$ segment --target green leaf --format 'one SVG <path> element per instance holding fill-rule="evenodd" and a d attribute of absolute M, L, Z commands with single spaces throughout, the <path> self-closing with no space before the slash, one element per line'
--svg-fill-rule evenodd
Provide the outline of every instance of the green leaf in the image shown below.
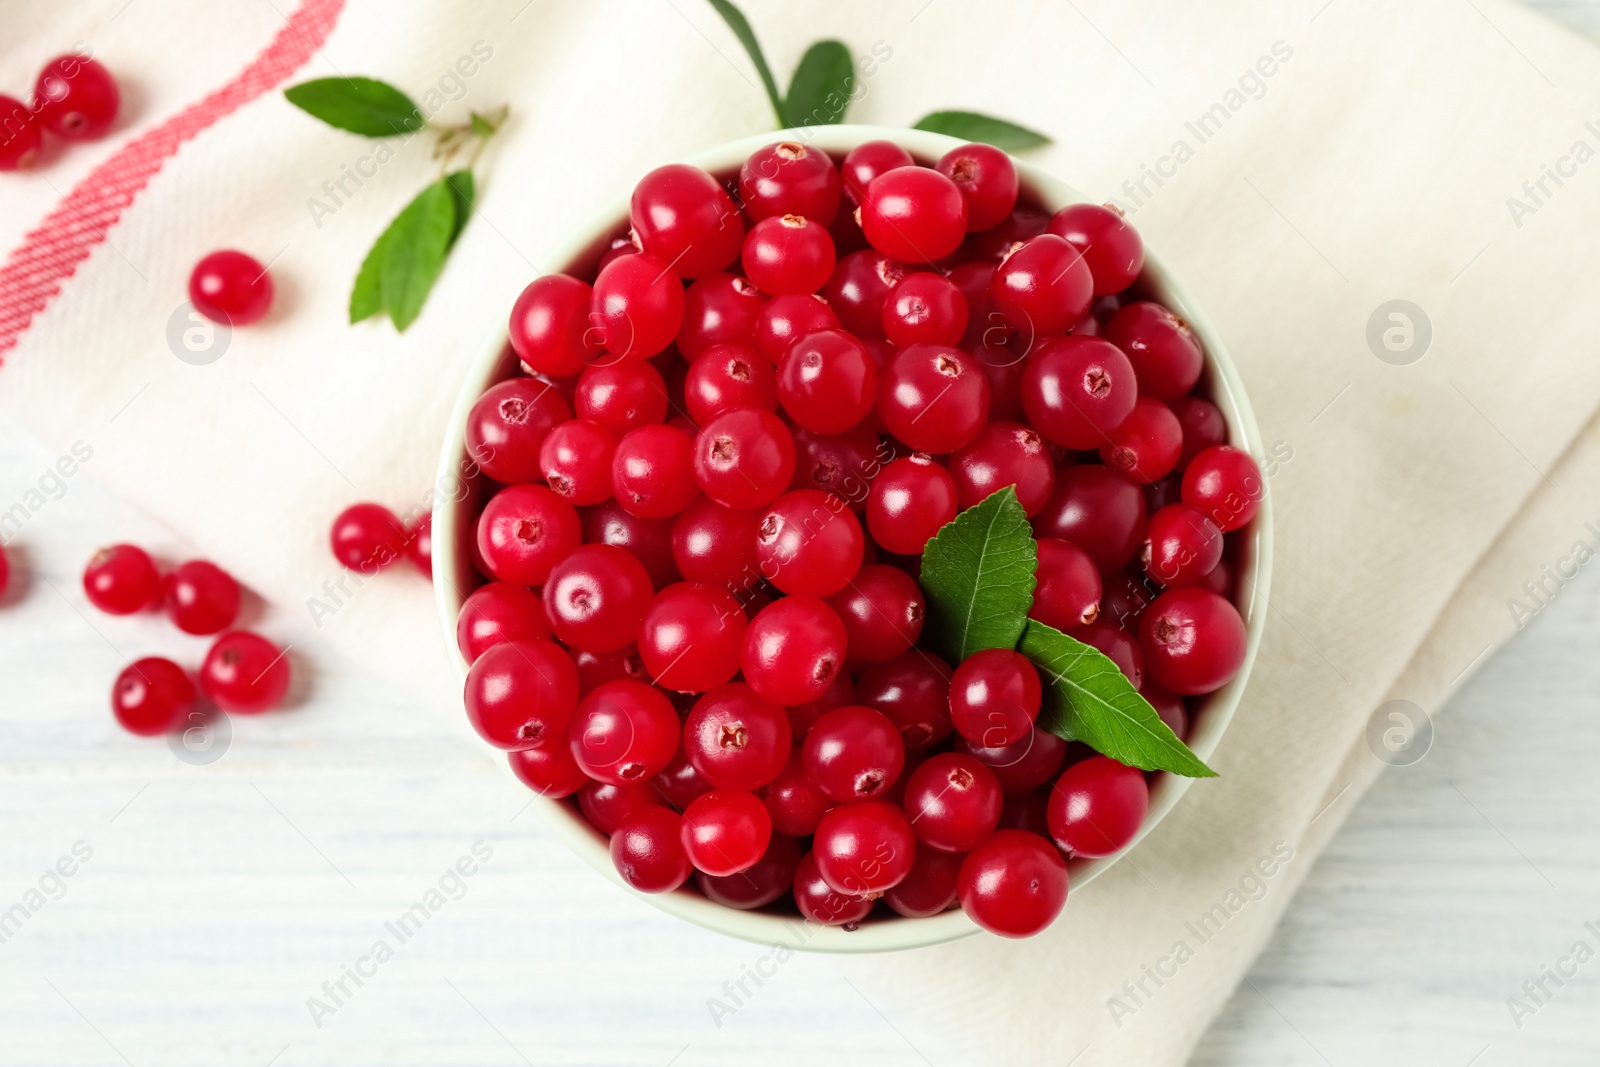
<path fill-rule="evenodd" d="M 803 56 L 792 77 L 785 102 L 786 123 L 791 127 L 841 124 L 850 103 L 855 80 L 853 59 L 845 45 L 832 39 L 814 43 Z"/>
<path fill-rule="evenodd" d="M 969 141 L 988 143 L 1008 152 L 1023 151 L 1053 143 L 1049 137 L 1008 121 L 972 112 L 950 110 L 931 113 L 917 122 L 912 128 L 946 134 Z"/>
<path fill-rule="evenodd" d="M 475 111 L 470 113 L 470 130 L 476 136 L 482 138 L 491 137 L 496 131 L 497 127 L 482 115 Z"/>
<path fill-rule="evenodd" d="M 728 25 L 738 39 L 753 63 L 762 81 L 780 128 L 786 124 L 784 103 L 778 91 L 777 85 L 757 39 L 746 17 L 730 0 L 707 0 Z"/>
<path fill-rule="evenodd" d="M 284 94 L 289 101 L 315 117 L 334 127 L 369 137 L 386 137 L 421 130 L 426 124 L 417 106 L 404 92 L 382 81 L 363 77 L 332 77 L 305 82 L 286 89 Z"/>
<path fill-rule="evenodd" d="M 385 311 L 382 288 L 382 265 L 387 251 L 389 231 L 387 229 L 373 245 L 364 259 L 356 277 L 349 300 L 349 320 L 352 325 Z"/>
<path fill-rule="evenodd" d="M 1160 719 L 1158 714 L 1105 653 L 1037 621 L 1028 621 L 1019 650 L 1039 666 L 1049 691 L 1037 725 L 1065 739 L 1085 742 L 1099 753 L 1146 771 L 1164 770 L 1188 777 L 1216 777 L 1216 773 L 1200 760 Z"/>
<path fill-rule="evenodd" d="M 456 194 L 444 178 L 426 187 L 395 219 L 381 239 L 388 242 L 381 264 L 383 302 L 396 328 L 402 332 L 416 319 L 443 266 L 456 227 Z"/>
<path fill-rule="evenodd" d="M 452 247 L 472 214 L 475 202 L 475 179 L 472 170 L 460 170 L 448 174 L 444 179 L 452 195 L 454 214 L 454 223 L 447 248 Z"/>
<path fill-rule="evenodd" d="M 1015 488 L 1010 485 L 960 513 L 926 544 L 921 567 L 921 583 L 928 602 L 927 633 L 938 648 L 956 664 L 978 650 L 1015 647 L 1024 627 L 1033 596 L 1037 551 L 1025 512 L 1018 501 Z"/>

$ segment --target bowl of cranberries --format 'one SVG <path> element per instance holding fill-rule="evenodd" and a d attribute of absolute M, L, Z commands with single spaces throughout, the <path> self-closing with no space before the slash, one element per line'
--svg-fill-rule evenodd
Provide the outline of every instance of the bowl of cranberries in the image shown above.
<path fill-rule="evenodd" d="M 1004 498 L 1037 555 L 1025 620 L 1087 645 L 1169 743 L 1208 758 L 1236 708 L 1260 639 L 1270 566 L 1270 509 L 1255 460 L 1262 445 L 1236 369 L 1204 317 L 1123 216 L 992 147 L 919 131 L 839 125 L 749 138 L 652 171 L 558 249 L 469 370 L 444 447 L 434 524 L 436 599 L 464 676 L 467 720 L 535 794 L 541 820 L 595 869 L 681 918 L 747 940 L 840 952 L 898 950 L 973 934 L 1035 935 L 1061 914 L 1069 890 L 1100 873 L 1176 804 L 1191 778 L 1139 770 L 1043 728 L 1053 679 L 1015 649 L 986 646 L 953 662 L 934 650 L 923 552 L 959 516 Z"/>

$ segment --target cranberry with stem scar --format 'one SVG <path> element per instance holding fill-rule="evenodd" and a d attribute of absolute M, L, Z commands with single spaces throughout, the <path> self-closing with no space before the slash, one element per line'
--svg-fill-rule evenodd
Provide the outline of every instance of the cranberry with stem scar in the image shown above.
<path fill-rule="evenodd" d="M 847 633 L 848 661 L 852 664 L 876 663 L 891 660 L 909 651 L 921 633 L 926 619 L 926 600 L 916 581 L 903 571 L 891 565 L 875 564 L 862 567 L 846 587 L 827 599 L 839 616 Z"/>
<path fill-rule="evenodd" d="M 813 293 L 822 288 L 832 274 L 835 266 L 836 254 L 832 239 L 824 227 L 799 215 L 785 214 L 764 219 L 756 223 L 743 240 L 742 262 L 745 274 L 762 291 L 776 295 Z"/>
<path fill-rule="evenodd" d="M 847 642 L 845 628 L 835 612 L 823 601 L 807 596 L 787 596 L 766 606 L 752 619 L 746 631 L 742 662 L 745 679 L 762 697 L 784 706 L 801 704 L 823 694 L 843 668 Z"/>
<path fill-rule="evenodd" d="M 790 345 L 802 337 L 819 330 L 838 328 L 841 323 L 824 298 L 813 294 L 791 294 L 773 297 L 762 308 L 757 317 L 755 328 L 755 344 L 758 351 L 770 362 L 776 366 Z"/>
<path fill-rule="evenodd" d="M 665 689 L 688 693 L 702 693 L 724 685 L 738 672 L 747 620 L 737 600 L 723 587 L 685 582 L 668 586 L 655 596 L 641 623 L 638 638 L 639 653 L 653 680 Z"/>
<path fill-rule="evenodd" d="M 116 118 L 120 103 L 120 91 L 114 77 L 100 62 L 80 55 L 64 55 L 53 59 L 44 66 L 35 82 L 33 104 L 39 123 L 51 132 L 67 140 L 85 140 L 97 138 L 108 131 Z M 8 121 L 6 131 L 9 136 L 11 126 Z"/>
<path fill-rule="evenodd" d="M 825 152 L 792 141 L 759 147 L 742 165 L 738 179 L 739 194 L 746 212 L 757 222 L 770 217 L 791 214 L 802 216 L 826 228 L 833 222 L 840 204 L 841 184 L 839 172 Z"/>
<path fill-rule="evenodd" d="M 872 411 L 877 398 L 878 376 L 876 365 L 864 346 L 852 335 L 842 330 L 824 330 L 812 333 L 798 340 L 788 348 L 778 364 L 778 395 L 785 412 L 803 428 L 821 434 L 841 433 L 855 426 Z"/>
<path fill-rule="evenodd" d="M 1001 815 L 1002 793 L 998 779 L 989 768 L 968 754 L 949 752 L 932 756 L 908 776 L 904 805 L 918 843 L 935 850 L 956 853 L 965 852 L 982 842 L 996 829 Z"/>
<path fill-rule="evenodd" d="M 464 705 L 469 722 L 484 740 L 499 748 L 510 750 L 565 744 L 568 725 L 579 700 L 579 673 L 568 655 L 551 641 L 533 638 L 496 643 L 476 659 L 469 670 L 465 685 Z"/>
<path fill-rule="evenodd" d="M 1036 516 L 1047 502 L 1054 487 L 1055 473 L 1048 447 L 1039 434 L 1028 426 L 1004 420 L 994 420 L 984 427 L 972 442 L 952 454 L 949 460 L 949 470 L 956 489 L 958 508 L 965 509 L 981 502 L 1007 485 L 1015 487 L 1019 503 L 1028 517 Z"/>
<path fill-rule="evenodd" d="M 82 579 L 86 596 L 95 607 L 109 614 L 126 616 L 157 604 L 162 597 L 162 580 L 153 561 L 143 549 L 130 544 L 117 544 L 98 550 L 86 566 Z"/>
<path fill-rule="evenodd" d="M 631 514 L 648 519 L 661 519 L 680 514 L 701 492 L 696 479 L 695 442 L 684 432 L 671 425 L 653 424 L 631 430 L 618 441 L 611 464 L 611 488 L 618 504 Z"/>
<path fill-rule="evenodd" d="M 889 660 L 869 665 L 861 674 L 856 684 L 856 701 L 884 713 L 897 728 L 907 749 L 918 750 L 930 748 L 949 736 L 953 728 L 950 709 L 951 671 L 945 661 L 930 653 L 913 650 Z"/>
<path fill-rule="evenodd" d="M 534 485 L 512 485 L 501 490 L 488 501 L 479 517 L 477 528 L 477 545 L 481 556 L 495 578 L 518 585 L 541 586 L 554 565 L 568 555 L 581 542 L 581 526 L 576 509 L 548 488 Z"/>
<path fill-rule="evenodd" d="M 792 479 L 795 463 L 795 449 L 792 435 L 782 421 L 770 411 L 749 407 L 729 409 L 707 422 L 693 442 L 692 464 L 697 487 L 708 497 L 726 507 L 744 510 L 763 508 L 778 500 Z"/>
<path fill-rule="evenodd" d="M 889 294 L 908 273 L 905 266 L 874 250 L 864 249 L 847 255 L 840 259 L 824 291 L 827 302 L 844 327 L 859 338 L 872 340 L 884 338 L 883 315 Z"/>
<path fill-rule="evenodd" d="M 653 687 L 630 679 L 605 683 L 582 699 L 571 716 L 567 741 L 573 759 L 590 778 L 616 785 L 647 781 L 666 768 L 679 747 L 679 717 L 664 694 Z"/>
<path fill-rule="evenodd" d="M 200 686 L 217 706 L 228 712 L 247 714 L 264 712 L 277 706 L 287 692 L 291 672 L 285 649 L 281 650 L 268 640 L 248 631 L 228 631 L 219 636 L 207 652 L 199 676 Z"/>
<path fill-rule="evenodd" d="M 1029 423 L 1049 441 L 1068 449 L 1099 448 L 1134 409 L 1138 396 L 1138 382 L 1132 366 L 1120 349 L 1104 340 L 1090 337 L 1051 338 L 1036 349 L 1030 357 L 1023 376 L 1021 399 Z"/>
<path fill-rule="evenodd" d="M 859 522 L 845 504 L 836 497 L 814 490 L 794 490 L 783 495 L 763 512 L 757 532 L 757 553 L 763 576 L 784 593 L 816 597 L 828 596 L 844 587 L 860 567 L 864 551 L 864 539 Z"/>
<path fill-rule="evenodd" d="M 756 790 L 775 780 L 789 759 L 792 743 L 790 723 L 782 707 L 763 698 L 749 684 L 731 683 L 711 689 L 695 703 L 684 723 L 684 747 L 689 759 L 699 773 L 717 789 Z"/>
<path fill-rule="evenodd" d="M 768 300 L 748 279 L 724 273 L 714 273 L 697 279 L 685 292 L 685 310 L 676 341 L 678 349 L 685 359 L 693 360 L 715 344 L 754 345 L 757 321 Z"/>
<path fill-rule="evenodd" d="M 973 142 L 951 150 L 938 161 L 937 170 L 952 181 L 960 191 L 966 205 L 968 231 L 982 231 L 996 225 L 1009 216 L 1016 204 L 1019 191 L 1019 179 L 1013 162 L 1006 153 L 991 145 Z"/>
<path fill-rule="evenodd" d="M 719 344 L 708 347 L 690 363 L 684 382 L 684 398 L 689 417 L 701 426 L 732 408 L 745 407 L 776 411 L 779 400 L 779 388 L 776 369 L 745 344 Z"/>
<path fill-rule="evenodd" d="M 989 419 L 990 383 L 974 358 L 957 348 L 919 343 L 899 351 L 880 377 L 878 411 L 888 432 L 914 450 L 936 455 L 952 452 L 975 440 Z"/>
<path fill-rule="evenodd" d="M 518 377 L 492 385 L 474 402 L 468 417 L 465 438 L 469 458 L 489 478 L 508 485 L 541 481 L 540 452 L 545 438 L 553 427 L 572 418 L 573 411 L 557 389 L 534 378 Z"/>
<path fill-rule="evenodd" d="M 1062 238 L 1046 233 L 1012 246 L 998 266 L 992 278 L 990 295 L 996 309 L 1010 325 L 1031 338 L 1041 338 L 1062 333 L 1082 318 L 1089 308 L 1093 295 L 1093 283 L 1089 268 L 1078 251 Z"/>
<path fill-rule="evenodd" d="M 965 236 L 967 228 L 967 205 L 960 189 L 946 176 L 934 170 L 920 167 L 903 167 L 880 174 L 869 184 L 857 210 L 863 233 L 874 248 L 893 259 L 907 263 L 923 263 L 936 261 L 956 251 Z"/>
<path fill-rule="evenodd" d="M 571 648 L 597 653 L 616 651 L 633 643 L 652 596 L 650 577 L 638 559 L 625 549 L 605 544 L 586 544 L 574 549 L 551 568 L 542 593 L 547 617 L 556 636 Z"/>
<path fill-rule="evenodd" d="M 850 803 L 880 797 L 896 783 L 906 762 L 905 746 L 900 732 L 889 718 L 873 708 L 857 705 L 846 705 L 824 713 L 806 734 L 802 746 L 802 758 L 807 776 L 825 796 L 842 803 Z"/>
<path fill-rule="evenodd" d="M 1099 616 L 1104 587 L 1100 573 L 1090 556 L 1075 544 L 1058 538 L 1038 538 L 1037 543 L 1036 583 L 1029 617 L 1063 632 L 1094 622 Z"/>
<path fill-rule="evenodd" d="M 1219 689 L 1238 673 L 1246 654 L 1247 636 L 1244 624 L 1234 606 L 1216 593 L 1198 588 L 1170 590 L 1154 600 L 1141 619 L 1139 641 L 1153 681 L 1178 695 L 1199 695 Z"/>

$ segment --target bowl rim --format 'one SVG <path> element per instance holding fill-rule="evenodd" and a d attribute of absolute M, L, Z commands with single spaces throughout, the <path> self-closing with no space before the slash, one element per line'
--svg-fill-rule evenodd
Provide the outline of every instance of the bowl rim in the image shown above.
<path fill-rule="evenodd" d="M 710 930 L 753 943 L 822 953 L 872 953 L 935 945 L 978 933 L 981 929 L 960 909 L 921 919 L 897 917 L 869 921 L 852 930 L 818 924 L 799 917 L 733 909 L 713 902 L 687 887 L 668 894 L 643 894 L 627 886 L 615 871 L 604 836 L 561 800 L 534 796 L 530 807 L 547 829 L 608 880 L 666 912 Z M 1210 695 L 1189 739 L 1189 746 L 1202 760 L 1211 758 L 1235 713 L 1256 660 L 1266 620 L 1273 554 L 1272 498 L 1264 480 L 1259 507 L 1241 551 L 1236 602 L 1247 625 L 1246 657 L 1233 681 Z M 1264 454 L 1259 429 L 1240 374 L 1211 321 L 1161 259 L 1147 246 L 1142 282 L 1155 297 L 1186 320 L 1202 342 L 1213 400 L 1228 423 L 1229 441 L 1258 457 Z M 865 125 L 838 125 L 764 132 L 732 140 L 695 154 L 683 161 L 717 174 L 733 171 L 756 149 L 784 139 L 838 155 L 867 140 L 891 140 L 921 160 L 935 160 L 965 140 L 926 131 Z M 468 667 L 455 642 L 456 620 L 465 595 L 456 577 L 472 570 L 457 536 L 462 511 L 474 498 L 471 493 L 438 493 L 433 517 L 434 589 L 444 640 L 463 680 Z M 498 323 L 468 368 L 448 423 L 438 468 L 438 486 L 458 484 L 464 469 L 466 424 L 473 402 L 515 363 L 509 352 L 508 323 Z M 626 226 L 631 199 L 626 193 L 607 202 L 546 256 L 544 273 L 560 273 Z M 1194 780 L 1166 773 L 1155 784 L 1146 820 L 1132 842 L 1113 856 L 1069 862 L 1072 889 L 1079 890 L 1133 849 L 1172 809 Z M 1021 182 L 1051 211 L 1089 199 L 1044 169 L 1013 157 Z"/>

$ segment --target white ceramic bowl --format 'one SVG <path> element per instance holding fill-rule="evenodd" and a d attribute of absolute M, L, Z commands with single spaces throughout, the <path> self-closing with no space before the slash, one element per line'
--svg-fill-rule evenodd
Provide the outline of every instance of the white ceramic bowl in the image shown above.
<path fill-rule="evenodd" d="M 810 924 L 797 916 L 740 911 L 711 902 L 692 889 L 693 882 L 672 894 L 639 895 L 661 909 L 712 930 L 753 942 L 824 952 L 876 952 L 930 945 L 978 933 L 980 929 L 959 909 L 929 918 L 875 917 L 854 930 Z M 1239 557 L 1239 605 L 1248 629 L 1247 657 L 1234 680 L 1207 698 L 1195 717 L 1188 744 L 1203 760 L 1213 755 L 1232 717 L 1251 672 L 1264 627 L 1272 558 L 1272 510 L 1269 496 L 1262 500 Z M 1229 427 L 1230 442 L 1260 457 L 1263 451 L 1259 431 L 1236 368 L 1208 320 L 1153 251 L 1147 248 L 1143 282 L 1156 298 L 1182 316 L 1202 340 L 1207 360 L 1206 382 Z M 947 136 L 909 129 L 843 125 L 761 134 L 723 144 L 686 161 L 717 175 L 732 174 L 755 149 L 784 138 L 799 141 L 839 157 L 861 142 L 882 138 L 901 145 L 922 163 L 930 163 L 963 142 Z M 478 494 L 443 494 L 433 520 L 435 591 L 444 635 L 464 679 L 468 666 L 456 649 L 455 624 L 464 596 L 479 584 L 468 543 Z M 492 327 L 486 345 L 468 370 L 442 446 L 438 485 L 456 484 L 466 460 L 464 436 L 470 406 L 487 387 L 517 371 L 517 360 L 510 350 L 505 319 Z M 628 890 L 611 863 L 606 837 L 590 826 L 568 802 L 535 798 L 532 809 L 553 833 L 602 875 Z M 625 194 L 600 211 L 549 257 L 545 272 L 562 272 L 586 260 L 591 264 L 603 243 L 628 227 L 629 199 Z M 1016 164 L 1023 185 L 1051 212 L 1086 198 L 1053 176 L 1019 159 Z M 1193 780 L 1164 774 L 1153 788 L 1148 816 L 1130 849 L 1173 808 Z M 1074 893 L 1117 861 L 1120 854 L 1100 859 L 1070 861 L 1070 884 Z"/>

